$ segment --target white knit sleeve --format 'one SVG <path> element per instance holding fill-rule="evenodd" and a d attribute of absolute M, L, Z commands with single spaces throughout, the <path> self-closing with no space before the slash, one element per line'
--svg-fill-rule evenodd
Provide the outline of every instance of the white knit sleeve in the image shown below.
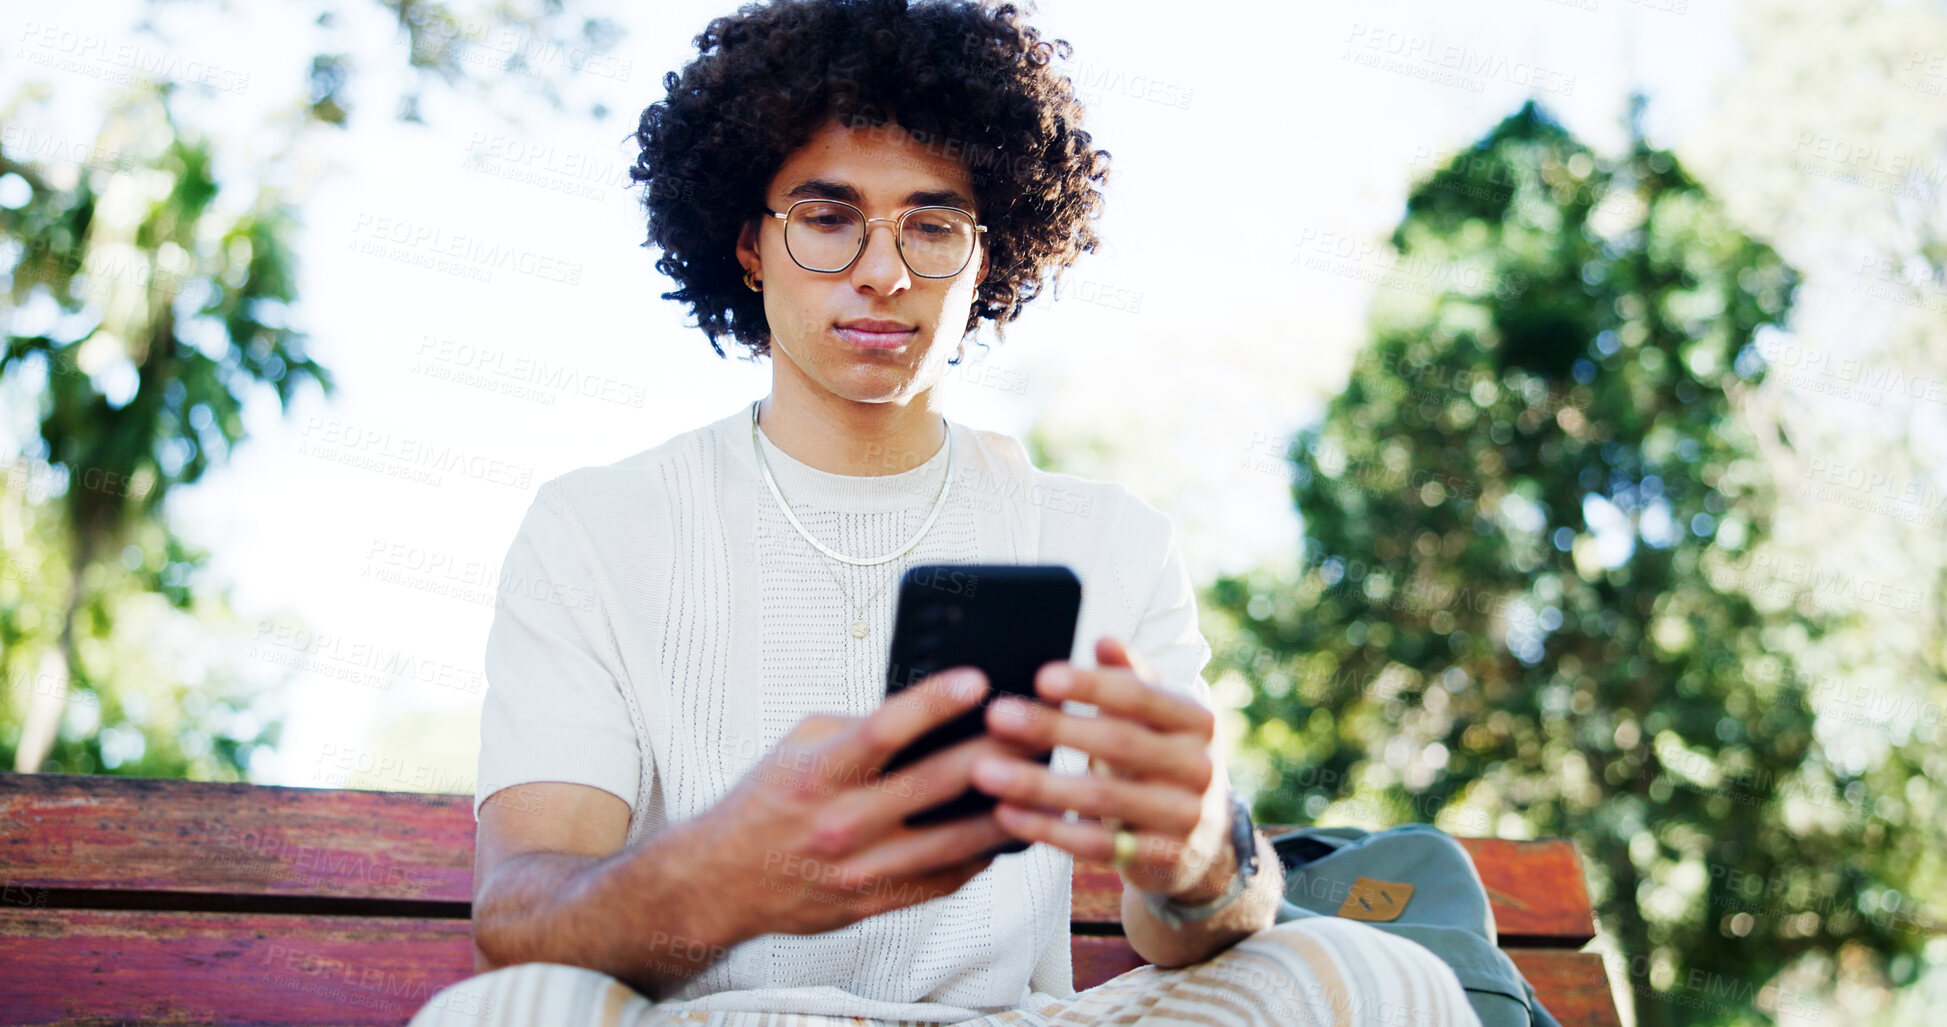
<path fill-rule="evenodd" d="M 1029 985 L 1030 991 L 1066 999 L 1076 996 L 1072 958 L 1072 934 L 1067 924 L 1063 924 L 1062 929 L 1057 930 L 1039 957 L 1030 977 Z"/>
<path fill-rule="evenodd" d="M 1195 589 L 1176 538 L 1175 526 L 1168 516 L 1131 492 L 1125 498 L 1121 528 L 1126 547 L 1119 556 L 1125 569 L 1119 574 L 1139 610 L 1128 647 L 1149 661 L 1164 688 L 1190 696 L 1209 709 L 1212 704 L 1210 690 L 1201 673 L 1212 657 L 1212 650 L 1199 628 Z"/>
<path fill-rule="evenodd" d="M 641 756 L 624 689 L 625 677 L 594 569 L 601 565 L 587 533 L 553 479 L 538 488 L 502 565 L 485 656 L 486 677 L 474 814 L 491 794 L 510 785 L 544 781 L 584 784 L 613 793 L 633 808 L 637 794 Z"/>

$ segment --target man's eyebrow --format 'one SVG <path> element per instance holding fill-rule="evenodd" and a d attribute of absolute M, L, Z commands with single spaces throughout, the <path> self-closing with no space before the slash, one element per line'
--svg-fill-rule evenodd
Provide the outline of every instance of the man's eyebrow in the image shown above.
<path fill-rule="evenodd" d="M 849 184 L 825 179 L 811 179 L 798 184 L 784 194 L 787 200 L 802 198 L 821 198 L 842 200 L 863 207 L 863 199 L 858 190 Z M 973 201 L 957 190 L 949 188 L 937 190 L 915 190 L 905 197 L 901 205 L 909 206 L 949 205 L 972 211 L 975 206 Z"/>

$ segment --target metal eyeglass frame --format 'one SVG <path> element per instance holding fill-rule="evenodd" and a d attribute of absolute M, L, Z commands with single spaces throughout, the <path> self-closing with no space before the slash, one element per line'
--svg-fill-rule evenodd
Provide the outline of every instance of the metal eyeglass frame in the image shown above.
<path fill-rule="evenodd" d="M 812 197 L 797 200 L 784 212 L 774 211 L 766 205 L 762 208 L 771 216 L 784 222 L 787 253 L 799 267 L 814 273 L 839 274 L 850 268 L 862 254 L 869 240 L 872 226 L 874 222 L 892 222 L 896 249 L 906 267 L 915 276 L 934 280 L 952 278 L 962 273 L 971 261 L 975 248 L 970 246 L 967 258 L 960 267 L 951 273 L 940 275 L 928 275 L 920 273 L 907 261 L 903 249 L 903 225 L 906 218 L 920 211 L 936 209 L 951 210 L 975 220 L 975 214 L 960 208 L 943 205 L 931 205 L 911 208 L 897 217 L 868 218 L 858 206 L 840 200 Z M 790 250 L 788 232 L 790 212 L 803 203 L 837 204 L 856 211 L 864 222 L 859 239 L 859 245 L 852 258 L 839 268 L 827 271 L 806 267 Z M 987 232 L 987 226 L 976 223 L 974 229 L 976 235 Z"/>

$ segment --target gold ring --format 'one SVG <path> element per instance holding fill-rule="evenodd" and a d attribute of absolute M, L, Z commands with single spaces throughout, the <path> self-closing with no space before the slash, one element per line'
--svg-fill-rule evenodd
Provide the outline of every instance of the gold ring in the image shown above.
<path fill-rule="evenodd" d="M 1114 852 L 1110 862 L 1112 867 L 1118 870 L 1125 869 L 1132 861 L 1135 855 L 1137 844 L 1135 832 L 1120 827 L 1115 830 L 1114 841 Z"/>

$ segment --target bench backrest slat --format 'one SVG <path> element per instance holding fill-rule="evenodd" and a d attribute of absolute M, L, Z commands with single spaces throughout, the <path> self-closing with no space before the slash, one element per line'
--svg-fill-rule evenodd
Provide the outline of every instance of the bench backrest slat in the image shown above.
<path fill-rule="evenodd" d="M 248 911 L 465 916 L 471 897 L 474 830 L 470 796 L 278 787 L 80 775 L 0 774 L 0 878 L 15 886 L 104 895 L 68 904 L 141 908 L 140 893 L 174 893 L 172 908 Z M 1570 842 L 1460 839 L 1472 854 L 1489 892 L 1503 943 L 1574 947 L 1594 936 L 1590 905 L 1577 854 Z M 1076 862 L 1072 919 L 1079 927 L 1120 921 L 1120 878 L 1104 863 Z"/>

